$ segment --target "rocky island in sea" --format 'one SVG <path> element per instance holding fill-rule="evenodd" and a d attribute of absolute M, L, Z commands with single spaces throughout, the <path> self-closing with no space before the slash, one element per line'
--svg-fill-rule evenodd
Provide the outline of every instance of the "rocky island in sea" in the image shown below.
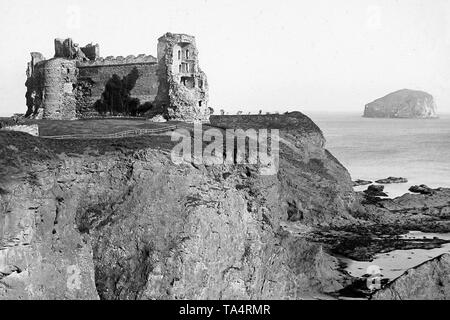
<path fill-rule="evenodd" d="M 437 118 L 436 104 L 432 95 L 426 92 L 406 89 L 403 89 L 389 94 L 370 103 L 365 106 L 364 115 L 362 116 L 369 118 Z"/>

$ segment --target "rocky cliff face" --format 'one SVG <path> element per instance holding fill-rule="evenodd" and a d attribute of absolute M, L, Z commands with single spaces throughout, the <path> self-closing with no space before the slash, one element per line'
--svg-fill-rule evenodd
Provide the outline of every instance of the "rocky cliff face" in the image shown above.
<path fill-rule="evenodd" d="M 320 130 L 303 114 L 295 113 L 285 118 L 295 124 L 282 129 L 282 120 L 272 125 L 282 130 L 280 169 L 277 175 L 263 176 L 256 165 L 201 166 L 188 163 L 178 166 L 172 163 L 169 153 L 173 145 L 168 136 L 156 136 L 131 139 L 94 141 L 49 141 L 14 132 L 0 132 L 1 185 L 0 240 L 0 299 L 20 298 L 29 299 L 169 299 L 181 298 L 202 299 L 296 299 L 320 297 L 327 293 L 341 290 L 349 279 L 339 271 L 338 261 L 330 255 L 322 244 L 309 241 L 301 235 L 304 230 L 323 225 L 345 225 L 353 222 L 350 212 L 354 202 L 350 178 L 346 170 L 323 148 L 324 140 Z"/>
<path fill-rule="evenodd" d="M 176 165 L 171 161 L 170 153 L 174 145 L 170 136 L 148 136 L 115 140 L 45 140 L 20 132 L 0 131 L 0 299 L 289 299 L 330 298 L 355 281 L 341 270 L 339 263 L 332 253 L 360 260 L 369 260 L 377 253 L 396 249 L 431 248 L 441 245 L 442 240 L 414 241 L 399 239 L 396 235 L 412 230 L 431 232 L 449 232 L 450 189 L 435 189 L 429 194 L 406 195 L 395 199 L 382 199 L 354 192 L 348 171 L 324 148 L 325 140 L 319 128 L 303 114 L 295 112 L 287 115 L 251 116 L 215 116 L 210 119 L 215 128 L 265 128 L 280 129 L 280 152 L 279 171 L 272 175 L 263 175 L 258 165 L 233 164 L 208 166 L 191 163 Z"/>
<path fill-rule="evenodd" d="M 364 112 L 364 117 L 375 118 L 433 118 L 437 117 L 436 110 L 436 105 L 433 96 L 425 92 L 403 89 L 389 94 L 366 105 Z"/>
<path fill-rule="evenodd" d="M 371 298 L 375 300 L 409 300 L 413 299 L 422 300 L 450 300 L 450 254 L 445 254 L 426 262 L 414 268 L 409 270 L 389 284 L 383 289 L 375 293 Z"/>

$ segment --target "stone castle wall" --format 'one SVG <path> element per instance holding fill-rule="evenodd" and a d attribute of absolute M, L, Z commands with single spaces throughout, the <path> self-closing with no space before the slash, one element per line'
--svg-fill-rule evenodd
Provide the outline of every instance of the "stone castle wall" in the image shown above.
<path fill-rule="evenodd" d="M 79 73 L 78 77 L 77 106 L 77 113 L 80 115 L 89 112 L 93 113 L 92 106 L 96 101 L 100 99 L 107 83 L 113 74 L 117 74 L 121 79 L 131 73 L 135 67 L 139 73 L 139 77 L 134 87 L 131 92 L 131 97 L 139 99 L 140 103 L 153 102 L 157 94 L 159 84 L 157 74 L 157 64 L 153 62 L 122 64 L 102 64 L 98 63 L 92 64 L 86 64 L 78 66 Z"/>

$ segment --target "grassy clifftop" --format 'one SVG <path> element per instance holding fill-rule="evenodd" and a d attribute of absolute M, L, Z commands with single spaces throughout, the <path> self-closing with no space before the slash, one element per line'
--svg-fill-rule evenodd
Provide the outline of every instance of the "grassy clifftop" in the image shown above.
<path fill-rule="evenodd" d="M 211 124 L 227 128 L 238 128 L 247 129 L 252 128 L 257 129 L 261 129 L 265 128 L 270 129 L 278 129 L 286 131 L 298 131 L 307 134 L 320 134 L 323 138 L 323 134 L 320 128 L 308 117 L 300 112 L 296 111 L 285 114 L 253 115 L 214 115 L 210 117 Z"/>

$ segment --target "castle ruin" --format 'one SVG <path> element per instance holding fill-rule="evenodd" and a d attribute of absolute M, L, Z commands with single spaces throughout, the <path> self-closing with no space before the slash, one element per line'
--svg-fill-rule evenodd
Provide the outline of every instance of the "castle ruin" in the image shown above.
<path fill-rule="evenodd" d="M 168 33 L 158 39 L 157 58 L 147 55 L 100 58 L 100 46 L 90 44 L 81 48 L 70 39 L 55 39 L 55 57 L 47 60 L 38 52 L 31 53 L 31 60 L 28 64 L 26 101 L 28 109 L 26 117 L 37 119 L 47 119 L 70 120 L 108 115 L 133 115 L 138 114 L 150 117 L 161 113 L 166 119 L 188 121 L 201 121 L 209 118 L 207 77 L 199 66 L 197 49 L 194 36 Z"/>

